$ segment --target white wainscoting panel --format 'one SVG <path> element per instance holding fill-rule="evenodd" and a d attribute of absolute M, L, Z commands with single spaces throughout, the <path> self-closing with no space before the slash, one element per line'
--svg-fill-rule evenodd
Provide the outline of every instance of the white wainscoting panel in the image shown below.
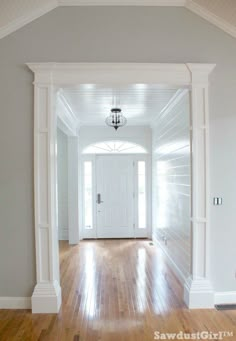
<path fill-rule="evenodd" d="M 165 110 L 158 114 L 153 129 L 153 214 L 153 239 L 161 246 L 172 262 L 183 280 L 187 278 L 190 274 L 191 253 L 190 238 L 191 224 L 190 226 L 191 192 L 191 170 L 190 165 L 191 161 L 190 154 L 190 115 L 189 90 L 180 90 L 175 102 L 170 104 Z"/>

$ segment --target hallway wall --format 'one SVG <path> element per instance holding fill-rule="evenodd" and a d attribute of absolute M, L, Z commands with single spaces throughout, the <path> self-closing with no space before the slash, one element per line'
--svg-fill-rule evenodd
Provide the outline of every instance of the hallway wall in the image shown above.
<path fill-rule="evenodd" d="M 101 142 L 111 140 L 120 140 L 127 141 L 139 144 L 145 148 L 149 152 L 151 152 L 151 131 L 150 127 L 146 126 L 130 126 L 128 125 L 119 129 L 116 132 L 113 128 L 105 126 L 82 126 L 79 133 L 80 139 L 80 151 L 82 152 L 85 147 L 89 145 L 97 142 Z"/>
<path fill-rule="evenodd" d="M 58 195 L 58 234 L 59 240 L 68 240 L 69 235 L 68 230 L 68 143 L 67 136 L 59 129 L 57 129 L 57 163 Z"/>
<path fill-rule="evenodd" d="M 158 115 L 153 128 L 152 148 L 153 162 L 152 166 L 153 172 L 153 205 L 152 209 L 153 215 L 153 237 L 169 256 L 175 265 L 178 272 L 182 279 L 186 279 L 190 274 L 191 251 L 190 228 L 191 181 L 190 144 L 190 113 L 189 92 L 185 92 L 177 104 Z"/>

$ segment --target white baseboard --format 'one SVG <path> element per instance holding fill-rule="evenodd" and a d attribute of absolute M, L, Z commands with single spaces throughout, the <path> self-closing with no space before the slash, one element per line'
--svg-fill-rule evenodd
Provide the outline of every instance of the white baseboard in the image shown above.
<path fill-rule="evenodd" d="M 187 278 L 168 253 L 162 246 L 160 242 L 153 236 L 153 241 L 155 245 L 159 246 L 166 256 L 169 263 L 172 269 L 178 278 L 181 283 L 184 287 L 184 301 L 189 309 L 205 309 L 203 308 L 214 309 L 214 292 L 211 285 L 208 281 L 204 279 L 200 279 L 196 281 L 192 281 L 191 277 Z"/>
<path fill-rule="evenodd" d="M 39 283 L 35 286 L 34 291 L 32 297 L 32 313 L 58 313 L 60 309 L 61 303 L 61 288 L 58 282 L 54 280 L 54 282 L 43 283 Z"/>
<path fill-rule="evenodd" d="M 186 281 L 184 287 L 184 299 L 185 303 L 189 309 L 213 309 L 214 307 L 214 291 L 210 282 L 210 281 L 203 277 L 203 278 L 199 277 L 194 279 L 190 276 Z"/>
<path fill-rule="evenodd" d="M 0 309 L 31 309 L 31 297 L 0 297 Z"/>
<path fill-rule="evenodd" d="M 227 292 L 215 292 L 215 304 L 236 304 L 236 291 L 229 291 Z"/>

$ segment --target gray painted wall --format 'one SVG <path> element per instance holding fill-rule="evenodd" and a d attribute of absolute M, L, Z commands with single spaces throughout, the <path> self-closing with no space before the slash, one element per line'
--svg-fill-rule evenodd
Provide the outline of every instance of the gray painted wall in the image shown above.
<path fill-rule="evenodd" d="M 68 143 L 67 136 L 59 129 L 57 129 L 57 176 L 58 182 L 57 180 L 58 190 L 58 232 L 59 240 L 68 240 L 68 182 Z"/>
<path fill-rule="evenodd" d="M 0 179 L 1 196 L 0 201 L 0 274 L 0 296 L 30 296 L 35 282 L 34 221 L 33 200 L 33 76 L 23 63 L 30 62 L 180 62 L 204 62 L 217 63 L 217 67 L 211 78 L 212 84 L 210 91 L 211 187 L 211 196 L 215 195 L 224 196 L 224 205 L 220 207 L 211 207 L 211 235 L 212 243 L 211 252 L 212 280 L 217 291 L 235 290 L 235 268 L 236 250 L 235 246 L 236 196 L 236 183 L 235 179 L 236 167 L 235 149 L 236 115 L 236 41 L 225 33 L 183 8 L 137 7 L 79 7 L 75 8 L 58 8 L 0 41 L 0 113 L 1 117 L 0 134 L 0 154 L 1 158 Z"/>
<path fill-rule="evenodd" d="M 186 93 L 179 102 L 170 110 L 165 111 L 157 115 L 152 136 L 152 170 L 152 186 L 153 238 L 168 254 L 179 270 L 185 280 L 190 276 L 191 260 L 191 227 L 190 223 L 191 211 L 191 168 L 190 145 L 190 109 L 189 92 Z"/>

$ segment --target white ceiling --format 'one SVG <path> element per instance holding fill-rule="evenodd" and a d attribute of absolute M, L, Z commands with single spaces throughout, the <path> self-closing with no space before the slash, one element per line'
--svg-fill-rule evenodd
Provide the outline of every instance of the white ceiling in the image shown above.
<path fill-rule="evenodd" d="M 151 125 L 157 113 L 160 113 L 165 107 L 169 103 L 174 100 L 174 98 L 182 91 L 175 88 L 164 88 L 157 85 L 136 84 L 119 87 L 109 87 L 101 85 L 84 84 L 74 88 L 68 88 L 60 89 L 60 95 L 77 117 L 81 125 L 104 125 L 105 118 L 109 115 L 112 107 L 120 107 L 124 116 L 128 119 L 128 125 Z"/>
<path fill-rule="evenodd" d="M 119 5 L 123 6 L 128 5 L 151 6 L 181 6 L 185 7 L 214 24 L 233 36 L 236 37 L 236 0 L 0 0 L 0 38 L 5 36 L 34 20 L 42 15 L 59 6 L 70 6 L 93 5 Z"/>

